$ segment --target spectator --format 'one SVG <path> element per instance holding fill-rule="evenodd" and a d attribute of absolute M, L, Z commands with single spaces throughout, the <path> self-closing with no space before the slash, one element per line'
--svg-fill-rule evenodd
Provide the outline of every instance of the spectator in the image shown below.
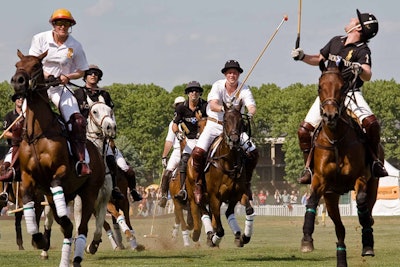
<path fill-rule="evenodd" d="M 281 205 L 282 203 L 282 197 L 278 189 L 276 189 L 275 192 L 274 196 L 275 204 L 276 205 Z"/>
<path fill-rule="evenodd" d="M 267 194 L 263 192 L 265 191 L 261 190 L 260 191 L 258 195 L 258 199 L 259 205 L 266 205 Z"/>
<path fill-rule="evenodd" d="M 288 190 L 284 190 L 282 196 L 282 201 L 283 205 L 287 205 L 286 206 L 290 204 L 290 194 L 286 191 Z"/>

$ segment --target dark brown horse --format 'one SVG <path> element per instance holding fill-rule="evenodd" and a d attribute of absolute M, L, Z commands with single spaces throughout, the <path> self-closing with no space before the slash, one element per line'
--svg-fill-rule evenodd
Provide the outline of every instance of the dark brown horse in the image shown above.
<path fill-rule="evenodd" d="M 83 205 L 82 212 L 82 220 L 78 230 L 78 236 L 75 240 L 75 251 L 73 260 L 74 266 L 79 266 L 83 258 L 85 244 L 88 231 L 88 222 L 93 212 L 96 199 L 100 188 L 104 182 L 105 170 L 103 160 L 95 147 L 91 142 L 87 142 L 87 147 L 90 157 L 90 166 L 92 175 L 84 177 L 78 177 L 75 171 L 75 162 L 70 155 L 64 128 L 59 122 L 59 117 L 55 115 L 50 105 L 47 90 L 50 86 L 44 77 L 42 59 L 47 56 L 47 51 L 39 56 L 25 56 L 18 50 L 17 54 L 20 59 L 16 64 L 17 69 L 11 81 L 16 93 L 26 95 L 26 108 L 24 130 L 19 156 L 22 182 L 21 190 L 28 233 L 33 234 L 33 245 L 40 249 L 45 247 L 46 243 L 34 219 L 33 211 L 35 190 L 39 190 L 45 195 L 52 209 L 56 222 L 61 226 L 64 237 L 60 266 L 69 266 L 73 233 L 73 224 L 66 214 L 66 204 L 77 195 L 81 197 Z M 59 217 L 57 210 L 61 213 Z"/>
<path fill-rule="evenodd" d="M 16 240 L 19 250 L 24 250 L 23 243 L 21 223 L 23 214 L 22 199 L 20 191 L 20 181 L 21 177 L 19 172 L 16 172 L 16 175 L 12 181 L 0 181 L 0 193 L 5 193 L 0 196 L 0 211 L 7 206 L 9 201 L 15 205 L 15 210 L 9 210 L 8 213 L 15 215 L 15 222 Z M 37 193 L 35 196 L 35 206 L 36 222 L 39 226 L 40 219 L 44 208 L 40 203 L 45 200 L 43 194 Z M 3 162 L 3 160 L 0 160 L 0 166 Z"/>
<path fill-rule="evenodd" d="M 365 141 L 360 135 L 361 129 L 348 114 L 344 102 L 347 93 L 343 91 L 344 82 L 339 68 L 326 68 L 322 61 L 320 67 L 322 74 L 319 80 L 319 95 L 322 120 L 321 126 L 314 135 L 314 154 L 313 158 L 314 170 L 311 187 L 311 194 L 306 206 L 306 209 L 301 246 L 301 252 L 309 252 L 314 249 L 312 235 L 314 231 L 314 225 L 316 209 L 321 196 L 324 197 L 328 213 L 335 225 L 337 240 L 337 266 L 347 266 L 345 238 L 345 229 L 339 211 L 339 199 L 340 195 L 351 190 L 355 190 L 359 221 L 362 227 L 362 256 L 374 256 L 374 241 L 372 231 L 373 220 L 371 215 L 376 199 L 378 184 L 378 179 L 371 178 L 371 174 Z"/>
<path fill-rule="evenodd" d="M 249 184 L 251 180 L 246 167 L 254 164 L 249 164 L 248 159 L 240 145 L 240 137 L 245 129 L 245 120 L 239 110 L 234 107 L 228 108 L 224 103 L 225 109 L 223 124 L 223 132 L 213 143 L 210 148 L 208 159 L 209 165 L 205 173 L 205 184 L 206 190 L 202 202 L 198 205 L 195 203 L 193 191 L 195 184 L 193 176 L 192 162 L 192 158 L 189 159 L 188 168 L 188 177 L 186 184 L 188 191 L 188 196 L 191 206 L 194 224 L 192 239 L 197 242 L 201 229 L 201 222 L 204 224 L 207 235 L 207 244 L 212 247 L 218 246 L 224 234 L 220 216 L 221 205 L 225 202 L 228 206 L 225 214 L 229 225 L 235 235 L 235 244 L 240 247 L 249 242 L 252 234 L 253 226 L 254 211 L 250 203 Z M 243 235 L 235 217 L 234 211 L 236 204 L 239 202 L 246 207 L 246 223 Z"/>

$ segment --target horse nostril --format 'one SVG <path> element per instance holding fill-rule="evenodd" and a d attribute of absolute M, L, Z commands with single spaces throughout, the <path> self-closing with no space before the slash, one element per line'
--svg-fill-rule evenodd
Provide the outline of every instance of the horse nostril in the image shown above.
<path fill-rule="evenodd" d="M 18 76 L 17 82 L 20 84 L 24 84 L 25 82 L 25 81 L 24 77 L 20 76 L 19 78 Z"/>

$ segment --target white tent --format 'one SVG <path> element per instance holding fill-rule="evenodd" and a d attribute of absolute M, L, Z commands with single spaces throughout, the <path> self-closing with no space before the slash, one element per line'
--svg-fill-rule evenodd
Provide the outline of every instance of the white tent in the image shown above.
<path fill-rule="evenodd" d="M 385 177 L 381 177 L 379 181 L 378 195 L 376 203 L 373 209 L 373 215 L 378 216 L 387 216 L 400 215 L 400 198 L 399 187 L 400 171 L 394 167 L 389 163 L 385 161 L 384 165 L 389 174 L 389 175 Z"/>
<path fill-rule="evenodd" d="M 399 187 L 400 171 L 385 160 L 384 165 L 389 175 L 385 177 L 381 177 L 379 180 L 379 184 L 377 200 L 374 207 L 372 212 L 373 216 L 391 216 L 400 215 L 400 196 Z M 354 192 L 352 192 L 351 209 L 351 215 L 357 215 L 356 202 L 354 198 Z"/>

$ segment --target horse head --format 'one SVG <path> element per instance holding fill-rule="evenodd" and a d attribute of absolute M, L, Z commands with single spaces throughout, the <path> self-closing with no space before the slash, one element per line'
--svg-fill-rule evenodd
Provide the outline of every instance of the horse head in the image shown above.
<path fill-rule="evenodd" d="M 336 127 L 337 120 L 341 115 L 341 113 L 344 109 L 344 98 L 345 96 L 342 90 L 344 83 L 341 73 L 341 67 L 332 67 L 326 68 L 323 61 L 320 61 L 320 69 L 322 73 L 319 79 L 319 86 L 318 90 L 320 102 L 320 109 L 321 115 L 324 121 L 328 127 L 332 128 Z"/>
<path fill-rule="evenodd" d="M 32 90 L 36 89 L 40 85 L 44 85 L 44 76 L 42 62 L 43 58 L 47 56 L 47 51 L 37 57 L 36 56 L 26 55 L 28 56 L 23 55 L 21 51 L 17 49 L 17 54 L 20 59 L 16 64 L 16 70 L 15 74 L 11 77 L 11 83 L 16 93 L 20 94 L 27 95 L 28 90 Z"/>
<path fill-rule="evenodd" d="M 239 105 L 233 105 L 229 107 L 224 103 L 223 103 L 225 111 L 223 121 L 223 132 L 227 142 L 231 149 L 234 148 L 239 149 L 240 145 L 240 137 L 242 133 L 244 128 L 244 124 L 241 112 L 240 112 L 242 105 L 242 101 L 240 101 Z"/>
<path fill-rule="evenodd" d="M 88 122 L 88 134 L 90 135 L 95 134 L 97 138 L 100 136 L 104 138 L 110 138 L 114 139 L 116 136 L 116 123 L 113 111 L 109 106 L 102 102 L 92 102 L 88 96 L 88 103 L 90 107 L 89 117 Z"/>

